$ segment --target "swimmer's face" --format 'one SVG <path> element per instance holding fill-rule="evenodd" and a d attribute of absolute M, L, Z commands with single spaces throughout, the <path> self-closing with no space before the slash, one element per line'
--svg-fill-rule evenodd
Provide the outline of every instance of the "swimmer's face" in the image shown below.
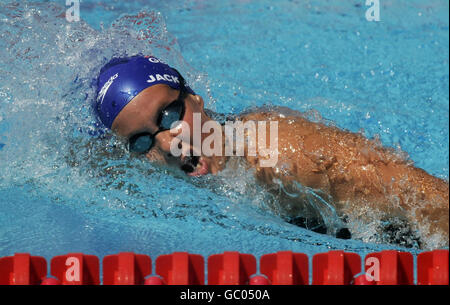
<path fill-rule="evenodd" d="M 146 132 L 154 134 L 158 131 L 157 120 L 162 110 L 177 99 L 181 92 L 166 85 L 158 84 L 144 90 L 135 97 L 124 108 L 115 119 L 112 125 L 111 129 L 121 137 L 128 139 L 137 134 Z M 187 173 L 196 176 L 205 174 L 215 171 L 208 164 L 205 158 L 187 157 L 182 154 L 180 157 L 175 157 L 170 153 L 171 142 L 178 134 L 172 131 L 167 130 L 157 133 L 153 147 L 145 155 L 149 160 L 179 167 Z M 204 100 L 198 95 L 194 95 L 186 93 L 183 98 L 185 108 L 185 112 L 182 119 L 189 127 L 192 132 L 193 128 L 193 114 L 197 113 L 201 114 L 201 120 L 202 124 L 211 119 L 204 113 Z M 191 137 L 190 143 L 184 143 L 185 147 L 190 147 L 191 155 L 193 150 Z M 207 134 L 202 134 L 202 141 L 209 135 Z"/>

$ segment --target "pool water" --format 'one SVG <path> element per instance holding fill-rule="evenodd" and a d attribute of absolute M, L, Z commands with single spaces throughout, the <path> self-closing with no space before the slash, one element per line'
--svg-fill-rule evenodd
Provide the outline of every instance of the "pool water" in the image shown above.
<path fill-rule="evenodd" d="M 311 255 L 333 249 L 343 249 L 364 255 L 369 252 L 395 248 L 416 253 L 416 248 L 407 249 L 385 243 L 375 232 L 376 221 L 365 225 L 353 224 L 355 240 L 344 240 L 312 232 L 287 223 L 268 207 L 274 198 L 254 182 L 253 173 L 243 170 L 232 172 L 226 171 L 215 177 L 189 178 L 178 172 L 155 166 L 141 159 L 131 159 L 117 140 L 109 134 L 99 137 L 90 105 L 94 95 L 93 82 L 101 66 L 114 56 L 144 53 L 161 57 L 184 73 L 195 91 L 204 97 L 208 107 L 216 111 L 238 113 L 246 108 L 265 104 L 285 106 L 334 122 L 339 127 L 380 139 L 382 143 L 407 153 L 412 162 L 434 175 L 449 180 L 449 74 L 448 1 L 381 1 L 381 22 L 367 22 L 365 1 L 299 1 L 293 0 L 263 1 L 100 1 L 82 0 L 80 14 L 83 21 L 70 23 L 65 20 L 65 1 L 18 2 L 0 1 L 0 257 L 19 252 L 28 252 L 48 258 L 70 252 L 83 252 L 100 256 L 125 251 L 145 253 L 154 257 L 176 251 L 185 251 L 206 255 L 232 250 L 260 255 L 281 250 L 290 250 Z"/>

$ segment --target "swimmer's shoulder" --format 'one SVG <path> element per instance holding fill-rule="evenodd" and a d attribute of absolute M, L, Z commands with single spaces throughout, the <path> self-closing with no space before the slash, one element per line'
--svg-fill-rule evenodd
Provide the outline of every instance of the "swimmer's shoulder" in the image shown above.
<path fill-rule="evenodd" d="M 256 121 L 279 121 L 290 120 L 295 119 L 296 122 L 306 120 L 305 116 L 302 112 L 295 110 L 283 106 L 263 105 L 265 106 L 253 107 L 245 110 L 236 116 L 238 120 L 247 121 L 251 120 Z"/>

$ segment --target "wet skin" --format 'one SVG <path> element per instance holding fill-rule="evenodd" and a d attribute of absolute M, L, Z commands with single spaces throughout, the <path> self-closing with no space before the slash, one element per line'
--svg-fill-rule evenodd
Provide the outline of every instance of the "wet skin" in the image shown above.
<path fill-rule="evenodd" d="M 295 111 L 289 110 L 282 116 L 279 111 L 262 111 L 244 115 L 239 120 L 270 121 L 278 121 L 278 162 L 275 167 L 259 167 L 259 156 L 245 156 L 248 166 L 256 168 L 256 178 L 272 187 L 274 178 L 279 178 L 288 189 L 295 181 L 331 196 L 334 205 L 340 214 L 362 217 L 370 210 L 376 210 L 391 216 L 405 219 L 415 228 L 419 228 L 423 239 L 427 239 L 436 233 L 444 237 L 445 241 L 438 246 L 448 246 L 449 224 L 449 183 L 433 176 L 407 162 L 392 149 L 384 148 L 376 141 L 370 140 L 359 134 L 352 133 L 319 123 L 310 122 Z M 178 97 L 179 92 L 165 85 L 155 85 L 144 90 L 137 96 L 119 113 L 112 126 L 112 130 L 121 137 L 127 139 L 139 132 L 149 132 L 153 133 L 157 131 L 156 120 L 160 111 Z M 186 160 L 185 156 L 173 157 L 170 153 L 170 143 L 177 134 L 169 131 L 162 131 L 156 137 L 156 145 L 145 155 L 149 160 L 182 167 Z M 197 95 L 188 94 L 184 100 L 186 108 L 183 120 L 193 129 L 193 113 L 201 113 L 202 124 L 211 119 L 205 114 L 203 99 Z M 201 174 L 210 173 L 214 174 L 224 168 L 228 158 L 218 156 L 208 157 L 202 156 L 196 167 L 203 165 L 208 171 L 194 171 Z M 300 210 L 293 206 L 288 212 L 295 216 Z M 209 134 L 202 134 L 203 141 Z M 196 149 L 190 145 L 191 150 Z"/>

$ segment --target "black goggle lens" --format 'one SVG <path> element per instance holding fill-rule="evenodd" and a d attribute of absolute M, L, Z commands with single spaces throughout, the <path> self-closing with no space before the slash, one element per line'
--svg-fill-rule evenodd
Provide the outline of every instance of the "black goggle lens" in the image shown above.
<path fill-rule="evenodd" d="M 183 99 L 183 92 L 181 92 L 179 98 L 175 101 L 166 107 L 161 113 L 158 123 L 159 129 L 155 134 L 145 133 L 137 134 L 130 138 L 128 147 L 130 152 L 139 153 L 139 154 L 148 152 L 152 147 L 154 143 L 154 139 L 157 133 L 166 130 L 170 130 L 173 124 L 178 121 L 182 120 L 185 110 Z"/>
<path fill-rule="evenodd" d="M 139 134 L 132 137 L 129 141 L 129 150 L 130 152 L 139 153 L 145 153 L 150 150 L 151 147 L 153 146 L 154 138 L 150 133 L 145 133 L 143 134 Z"/>
<path fill-rule="evenodd" d="M 169 105 L 162 111 L 160 120 L 159 125 L 160 130 L 167 130 L 171 129 L 172 125 L 173 124 L 181 119 L 184 115 L 184 103 L 179 99 Z"/>
<path fill-rule="evenodd" d="M 185 80 L 175 68 L 174 70 L 179 74 L 181 86 L 180 94 L 177 100 L 176 100 L 166 107 L 161 113 L 157 123 L 159 128 L 157 132 L 153 135 L 149 133 L 141 133 L 133 136 L 129 139 L 128 148 L 130 152 L 139 153 L 139 154 L 146 153 L 151 149 L 154 143 L 156 134 L 162 131 L 171 129 L 173 123 L 181 120 L 184 116 L 185 109 L 184 100 L 184 96 L 186 92 L 185 84 Z"/>

